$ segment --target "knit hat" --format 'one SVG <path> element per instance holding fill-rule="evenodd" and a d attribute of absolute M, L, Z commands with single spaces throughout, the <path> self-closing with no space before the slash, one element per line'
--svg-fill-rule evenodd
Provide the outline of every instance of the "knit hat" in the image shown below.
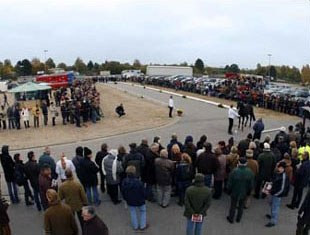
<path fill-rule="evenodd" d="M 270 144 L 268 143 L 264 143 L 264 151 L 270 151 Z"/>
<path fill-rule="evenodd" d="M 187 136 L 185 140 L 185 143 L 192 143 L 193 141 L 193 137 L 191 136 Z"/>
<path fill-rule="evenodd" d="M 195 176 L 195 183 L 200 183 L 204 182 L 204 175 L 200 173 L 197 173 Z"/>
<path fill-rule="evenodd" d="M 246 158 L 253 158 L 253 150 L 252 149 L 248 149 L 247 151 L 246 149 Z"/>
<path fill-rule="evenodd" d="M 247 162 L 247 159 L 245 158 L 239 158 L 239 162 L 238 162 L 240 166 L 246 166 Z"/>
<path fill-rule="evenodd" d="M 92 154 L 92 152 L 88 147 L 84 147 L 84 156 L 88 156 Z"/>

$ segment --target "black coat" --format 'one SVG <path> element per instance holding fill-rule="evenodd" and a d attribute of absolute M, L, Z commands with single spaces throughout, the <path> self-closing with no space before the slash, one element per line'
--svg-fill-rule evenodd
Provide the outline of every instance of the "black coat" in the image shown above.
<path fill-rule="evenodd" d="M 39 180 L 40 168 L 37 162 L 29 160 L 29 161 L 25 163 L 24 168 L 25 174 L 27 178 L 27 180 L 28 178 L 33 189 L 39 189 Z"/>
<path fill-rule="evenodd" d="M 102 169 L 102 164 L 103 158 L 109 153 L 104 151 L 100 151 L 98 152 L 97 153 L 95 159 L 95 161 L 98 166 L 100 171 L 100 175 L 101 179 L 104 179 L 104 177 Z"/>
<path fill-rule="evenodd" d="M 145 158 L 145 167 L 144 172 L 145 170 L 145 175 L 144 182 L 151 185 L 155 185 L 156 183 L 155 166 L 154 161 L 155 163 L 155 159 L 159 157 L 159 155 L 150 151 L 149 152 Z"/>
<path fill-rule="evenodd" d="M 98 166 L 89 158 L 88 157 L 84 157 L 83 161 L 81 163 L 81 183 L 86 187 L 96 186 L 98 185 L 98 181 L 97 174 L 99 170 Z"/>
<path fill-rule="evenodd" d="M 0 155 L 1 163 L 4 172 L 5 178 L 5 180 L 8 182 L 14 182 L 14 170 L 15 164 L 12 158 L 9 154 L 8 149 L 8 147 L 4 146 L 3 146 L 2 150 L 2 154 Z"/>
<path fill-rule="evenodd" d="M 301 220 L 305 223 L 303 224 L 308 224 L 309 226 L 310 222 L 310 190 L 308 190 L 308 192 L 298 212 L 299 215 L 303 214 L 301 218 Z"/>
<path fill-rule="evenodd" d="M 109 231 L 106 225 L 105 224 L 99 217 L 96 216 L 89 220 L 84 222 L 83 231 L 83 235 L 109 235 Z"/>

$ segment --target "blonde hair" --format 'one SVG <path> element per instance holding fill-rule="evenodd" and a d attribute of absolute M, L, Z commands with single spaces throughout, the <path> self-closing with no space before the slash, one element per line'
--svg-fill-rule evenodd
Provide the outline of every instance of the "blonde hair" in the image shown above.
<path fill-rule="evenodd" d="M 131 165 L 127 167 L 126 170 L 126 174 L 129 175 L 135 175 L 136 173 L 136 167 L 132 165 Z"/>
<path fill-rule="evenodd" d="M 171 152 L 174 154 L 182 152 L 180 150 L 180 146 L 179 148 L 178 144 L 174 144 L 171 149 Z"/>
<path fill-rule="evenodd" d="M 191 158 L 187 153 L 183 153 L 182 156 L 182 160 L 190 164 L 192 163 L 192 159 Z"/>

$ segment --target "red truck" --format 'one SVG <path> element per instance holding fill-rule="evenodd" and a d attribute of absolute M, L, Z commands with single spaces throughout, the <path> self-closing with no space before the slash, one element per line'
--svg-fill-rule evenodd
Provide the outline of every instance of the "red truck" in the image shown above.
<path fill-rule="evenodd" d="M 63 87 L 67 87 L 71 85 L 72 83 L 76 78 L 73 72 L 64 72 L 66 73 L 52 74 L 48 74 L 36 76 L 36 82 L 41 82 L 46 83 L 54 89 L 62 88 Z"/>

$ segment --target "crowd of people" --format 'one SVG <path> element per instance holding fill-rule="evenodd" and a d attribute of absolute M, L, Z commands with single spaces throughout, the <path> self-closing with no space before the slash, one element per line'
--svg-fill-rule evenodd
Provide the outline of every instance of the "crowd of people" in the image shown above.
<path fill-rule="evenodd" d="M 9 146 L 3 146 L 0 158 L 11 202 L 15 204 L 20 202 L 18 187 L 24 187 L 25 205 L 30 206 L 35 205 L 38 211 L 44 210 L 44 226 L 46 234 L 63 234 L 63 230 L 70 234 L 78 234 L 77 224 L 74 216 L 76 215 L 84 235 L 94 234 L 103 235 L 108 234 L 108 228 L 95 212 L 95 208 L 101 205 L 100 194 L 107 192 L 113 204 L 121 204 L 121 199 L 125 200 L 129 211 L 133 231 L 144 231 L 148 229 L 146 201 L 157 204 L 163 208 L 167 208 L 171 203 L 171 196 L 177 196 L 179 206 L 184 207 L 184 215 L 187 221 L 186 230 L 187 235 L 199 235 L 202 231 L 202 225 L 208 209 L 212 204 L 212 200 L 220 200 L 224 193 L 230 194 L 231 202 L 227 220 L 231 224 L 242 221 L 244 209 L 251 210 L 251 197 L 261 200 L 268 196 L 271 200 L 270 213 L 266 214 L 266 227 L 272 227 L 277 225 L 280 212 L 281 199 L 289 195 L 290 186 L 294 186 L 291 203 L 286 206 L 290 209 L 297 209 L 298 220 L 296 234 L 308 234 L 310 226 L 310 190 L 303 201 L 303 191 L 308 188 L 310 180 L 310 163 L 309 159 L 310 147 L 309 133 L 300 133 L 299 129 L 289 126 L 288 132 L 280 131 L 273 140 L 267 135 L 263 141 L 253 138 L 251 133 L 237 144 L 231 136 L 227 143 L 223 139 L 213 147 L 206 135 L 201 136 L 196 145 L 192 136 L 187 136 L 183 144 L 178 140 L 177 135 L 173 134 L 170 143 L 165 147 L 161 145 L 160 137 L 156 136 L 150 145 L 146 139 L 142 140 L 140 145 L 133 143 L 129 145 L 129 153 L 123 145 L 116 149 L 109 149 L 108 144 L 102 144 L 100 151 L 93 157 L 92 150 L 87 147 L 77 146 L 75 155 L 71 160 L 62 153 L 57 163 L 47 146 L 37 162 L 34 152 L 30 151 L 27 155 L 27 161 L 23 163 L 23 156 L 17 153 L 12 158 L 9 153 Z M 3 200 L 0 204 L 0 224 L 2 231 L 9 231 L 9 219 L 6 212 L 7 204 Z"/>
<path fill-rule="evenodd" d="M 61 88 L 52 92 L 48 98 L 30 107 L 19 102 L 10 105 L 6 94 L 3 95 L 3 102 L 1 102 L 0 113 L 0 129 L 19 129 L 24 128 L 26 129 L 31 127 L 38 128 L 43 125 L 46 126 L 50 123 L 55 127 L 57 118 L 61 118 L 63 125 L 74 124 L 78 127 L 81 127 L 81 123 L 86 125 L 87 122 L 95 123 L 103 117 L 103 113 L 100 107 L 100 94 L 97 90 L 95 84 L 92 79 L 87 79 L 83 80 L 74 80 L 73 84 L 68 88 Z"/>
<path fill-rule="evenodd" d="M 132 78 L 131 81 L 140 82 L 144 84 L 155 85 L 195 93 L 216 97 L 237 101 L 241 101 L 252 105 L 289 114 L 291 115 L 302 116 L 302 112 L 301 107 L 310 105 L 304 98 L 293 97 L 288 94 L 264 93 L 264 90 L 266 83 L 264 79 L 250 76 L 246 76 L 236 79 L 225 79 L 222 83 L 210 84 L 206 86 L 201 82 L 196 83 L 187 81 L 183 82 L 179 80 L 173 81 L 162 79 L 158 79 L 150 77 L 142 78 Z"/>

